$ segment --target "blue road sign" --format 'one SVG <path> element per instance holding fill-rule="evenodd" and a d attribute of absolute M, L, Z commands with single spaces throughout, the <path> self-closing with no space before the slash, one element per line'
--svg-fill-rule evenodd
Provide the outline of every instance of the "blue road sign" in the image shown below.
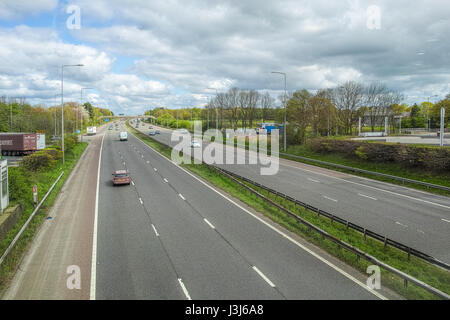
<path fill-rule="evenodd" d="M 107 118 L 106 117 L 105 122 L 109 122 L 109 119 Z"/>

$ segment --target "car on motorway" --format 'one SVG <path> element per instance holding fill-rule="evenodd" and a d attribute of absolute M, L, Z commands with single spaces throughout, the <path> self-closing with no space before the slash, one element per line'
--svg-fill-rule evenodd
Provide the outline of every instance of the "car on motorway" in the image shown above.
<path fill-rule="evenodd" d="M 120 131 L 119 137 L 120 141 L 127 141 L 128 139 L 127 132 L 125 131 L 121 132 Z"/>
<path fill-rule="evenodd" d="M 198 140 L 192 140 L 191 143 L 191 148 L 200 148 L 201 146 Z"/>
<path fill-rule="evenodd" d="M 150 124 L 149 129 L 153 129 L 153 125 L 152 127 Z"/>
<path fill-rule="evenodd" d="M 158 130 L 155 130 L 155 134 L 160 134 L 160 130 L 156 129 Z"/>
<path fill-rule="evenodd" d="M 117 170 L 112 174 L 113 176 L 113 185 L 130 185 L 131 181 L 131 179 L 127 171 L 125 170 Z"/>
<path fill-rule="evenodd" d="M 156 135 L 156 131 L 152 130 L 149 132 L 149 136 L 153 136 Z"/>
<path fill-rule="evenodd" d="M 189 131 L 186 129 L 178 129 L 174 131 L 177 133 L 180 134 L 189 134 Z"/>

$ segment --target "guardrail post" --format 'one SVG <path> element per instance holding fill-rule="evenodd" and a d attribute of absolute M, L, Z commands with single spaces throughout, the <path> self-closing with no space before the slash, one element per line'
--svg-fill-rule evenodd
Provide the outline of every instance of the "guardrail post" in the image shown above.
<path fill-rule="evenodd" d="M 347 220 L 346 225 L 346 230 L 348 230 L 349 226 L 349 222 Z"/>
<path fill-rule="evenodd" d="M 317 208 L 317 216 L 320 216 L 320 210 L 321 209 Z"/>
<path fill-rule="evenodd" d="M 408 249 L 408 261 L 410 261 L 411 248 L 409 246 Z"/>
<path fill-rule="evenodd" d="M 386 248 L 387 244 L 387 236 L 385 236 L 384 239 L 384 248 Z"/>
<path fill-rule="evenodd" d="M 366 239 L 366 230 L 364 227 L 364 234 L 363 235 L 365 241 Z"/>
<path fill-rule="evenodd" d="M 406 279 L 404 279 L 404 287 L 407 288 L 408 284 L 408 280 Z"/>

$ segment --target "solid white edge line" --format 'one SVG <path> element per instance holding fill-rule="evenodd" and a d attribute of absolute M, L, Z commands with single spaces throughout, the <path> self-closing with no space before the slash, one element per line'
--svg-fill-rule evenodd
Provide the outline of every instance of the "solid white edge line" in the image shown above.
<path fill-rule="evenodd" d="M 258 273 L 258 275 L 262 278 L 273 288 L 275 287 L 275 284 L 268 279 L 256 266 L 251 267 L 253 268 L 256 273 Z"/>
<path fill-rule="evenodd" d="M 212 229 L 215 229 L 215 226 L 210 223 L 205 217 L 204 220 Z"/>
<path fill-rule="evenodd" d="M 194 175 L 188 171 L 177 164 L 146 144 L 140 139 L 133 135 L 134 137 L 147 147 L 163 158 L 177 167 L 201 183 L 227 200 L 268 227 L 282 236 L 327 265 L 343 275 L 377 297 L 382 300 L 388 300 L 387 298 L 373 289 L 370 288 L 365 284 L 335 265 L 324 258 L 298 242 L 278 229 L 254 214 L 234 201 Z"/>
<path fill-rule="evenodd" d="M 167 183 L 168 183 L 168 181 L 165 177 L 163 180 Z"/>
<path fill-rule="evenodd" d="M 186 200 L 184 196 L 181 194 L 179 194 L 179 196 L 182 200 Z"/>
<path fill-rule="evenodd" d="M 181 278 L 178 278 L 179 283 L 185 295 L 188 300 L 192 300 Z"/>
<path fill-rule="evenodd" d="M 143 202 L 142 198 L 139 198 L 140 203 L 143 204 Z"/>
<path fill-rule="evenodd" d="M 98 165 L 97 184 L 96 190 L 95 211 L 94 217 L 93 240 L 92 250 L 91 267 L 91 272 L 90 295 L 90 300 L 96 300 L 96 274 L 97 252 L 97 240 L 98 218 L 98 214 L 99 192 L 99 187 L 100 173 L 102 154 L 103 145 L 104 139 L 103 135 L 101 145 Z"/>
<path fill-rule="evenodd" d="M 450 220 L 442 219 L 440 220 L 450 223 Z"/>
<path fill-rule="evenodd" d="M 159 233 L 158 233 L 156 228 L 152 223 L 152 227 L 154 231 L 156 236 L 159 237 Z"/>
<path fill-rule="evenodd" d="M 132 185 L 135 186 L 135 185 L 134 181 L 131 181 Z"/>

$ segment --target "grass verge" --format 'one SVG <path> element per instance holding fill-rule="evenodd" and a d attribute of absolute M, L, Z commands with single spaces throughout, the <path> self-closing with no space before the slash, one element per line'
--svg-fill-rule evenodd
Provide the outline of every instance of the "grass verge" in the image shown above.
<path fill-rule="evenodd" d="M 13 276 L 24 254 L 28 248 L 36 233 L 42 223 L 64 183 L 89 143 L 83 142 L 75 145 L 71 151 L 66 153 L 64 165 L 60 162 L 47 170 L 33 173 L 27 171 L 27 191 L 21 201 L 24 206 L 24 213 L 12 230 L 10 230 L 4 240 L 0 241 L 0 255 L 4 252 L 33 211 L 33 203 L 32 186 L 37 185 L 40 199 L 44 196 L 63 170 L 65 172 L 53 190 L 29 224 L 3 263 L 0 268 L 0 297 L 4 294 L 7 284 Z M 9 168 L 9 170 L 14 171 L 24 170 L 20 167 L 15 168 Z M 12 206 L 19 200 L 11 202 Z"/>
<path fill-rule="evenodd" d="M 408 262 L 407 254 L 397 249 L 387 246 L 385 249 L 383 243 L 371 238 L 364 239 L 361 233 L 330 221 L 326 218 L 306 209 L 296 206 L 288 201 L 274 196 L 269 196 L 269 198 L 287 208 L 299 216 L 338 238 L 354 246 L 388 264 L 450 295 L 450 272 L 432 265 L 427 262 L 412 256 Z M 339 247 L 333 242 L 310 230 L 265 201 L 252 193 L 224 175 L 205 165 L 191 165 L 183 165 L 183 166 L 214 185 L 240 200 L 288 230 L 295 233 L 356 269 L 364 274 L 371 263 L 363 259 L 359 259 L 352 253 Z M 403 279 L 382 268 L 381 277 L 381 283 L 404 297 L 408 299 L 437 299 L 437 297 L 417 286 L 410 284 L 405 288 Z M 148 145 L 169 158 L 171 154 L 171 148 L 139 132 L 133 128 L 129 127 L 130 131 Z"/>
<path fill-rule="evenodd" d="M 342 155 L 334 153 L 326 154 L 320 154 L 312 151 L 306 146 L 302 145 L 288 146 L 286 153 L 290 154 L 333 163 L 376 172 L 382 173 L 429 183 L 450 187 L 450 174 L 438 174 L 430 171 L 420 170 L 420 171 L 403 167 L 397 164 L 385 163 L 373 163 L 365 161 L 359 161 L 355 159 L 350 159 Z M 450 196 L 450 192 L 444 190 L 436 189 L 412 183 L 404 183 L 397 180 L 364 173 L 355 172 L 350 170 L 342 169 L 327 165 L 315 163 L 315 162 L 299 159 L 285 155 L 279 156 L 289 160 L 300 162 L 333 170 L 352 174 L 394 184 L 407 186 L 414 189 L 423 190 L 446 196 Z"/>

